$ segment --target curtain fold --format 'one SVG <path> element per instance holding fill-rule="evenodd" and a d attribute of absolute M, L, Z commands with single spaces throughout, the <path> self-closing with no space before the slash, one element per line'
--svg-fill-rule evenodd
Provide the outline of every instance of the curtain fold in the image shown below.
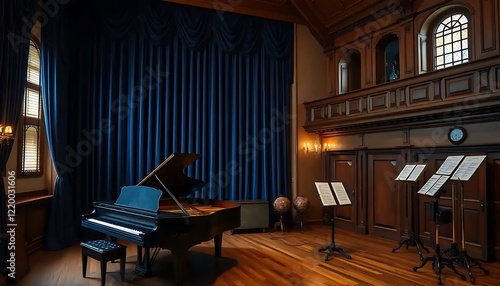
<path fill-rule="evenodd" d="M 79 36 L 58 44 L 66 46 L 55 48 L 56 53 L 71 51 L 70 64 L 54 70 L 58 57 L 50 57 L 50 50 L 42 51 L 43 81 L 47 86 L 44 103 L 50 107 L 45 117 L 65 118 L 70 126 L 51 124 L 52 135 L 51 151 L 56 161 L 73 156 L 78 159 L 60 187 L 71 193 L 55 200 L 50 224 L 55 226 L 62 215 L 77 220 L 79 215 L 91 212 L 93 201 L 116 199 L 122 186 L 136 184 L 173 152 L 198 153 L 203 157 L 186 170 L 186 174 L 205 181 L 207 185 L 200 191 L 189 195 L 193 197 L 232 200 L 255 199 L 271 200 L 281 194 L 290 195 L 290 92 L 292 73 L 293 24 L 225 13 L 222 21 L 216 11 L 164 2 L 147 2 L 138 7 L 137 1 L 127 8 L 128 1 L 121 1 L 120 11 L 128 11 L 116 16 L 113 7 L 98 8 L 100 4 L 92 0 L 89 6 L 75 8 L 80 14 L 72 17 L 73 21 L 58 26 Z M 64 31 L 44 27 L 44 37 L 55 39 Z M 51 234 L 65 240 L 74 236 L 55 233 Z M 57 142 L 62 136 L 66 145 Z M 61 113 L 65 106 L 68 114 Z M 62 103 L 63 97 L 70 99 Z M 63 248 L 67 243 L 59 242 Z"/>
<path fill-rule="evenodd" d="M 70 122 L 76 121 L 71 116 L 73 94 L 72 90 L 75 86 L 71 76 L 72 52 L 72 33 L 68 27 L 72 27 L 71 16 L 71 5 L 61 6 L 57 16 L 46 24 L 42 29 L 41 50 L 41 65 L 42 99 L 48 145 L 56 174 L 45 242 L 46 249 L 55 250 L 70 246 L 77 241 L 77 226 L 79 222 L 79 217 L 76 211 L 71 206 L 75 204 L 74 189 L 69 185 L 74 166 L 80 163 L 78 156 L 69 144 Z"/>
<path fill-rule="evenodd" d="M 16 127 L 20 117 L 26 80 L 28 59 L 30 34 L 33 24 L 31 21 L 34 11 L 35 5 L 35 0 L 21 0 L 17 1 L 9 0 L 4 0 L 0 5 L 0 123 L 11 125 L 14 127 L 14 132 L 17 133 Z M 7 214 L 5 196 L 5 188 L 3 180 L 0 183 L 0 211 L 2 219 L 0 221 L 0 236 L 1 240 L 0 253 L 1 260 L 0 265 L 2 273 L 7 273 L 6 259 L 7 255 L 7 240 L 2 238 L 6 235 L 7 227 L 6 220 Z M 12 144 L 8 145 L 0 144 L 0 174 L 3 174 L 12 148 Z"/>

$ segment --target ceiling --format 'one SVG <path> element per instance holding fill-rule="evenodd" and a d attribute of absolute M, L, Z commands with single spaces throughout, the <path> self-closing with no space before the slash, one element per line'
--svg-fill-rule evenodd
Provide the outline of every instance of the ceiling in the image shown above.
<path fill-rule="evenodd" d="M 334 36 L 348 31 L 356 26 L 372 21 L 402 7 L 406 10 L 412 10 L 413 0 L 163 0 L 166 1 L 212 9 L 249 15 L 297 23 L 307 25 L 311 32 L 322 46 L 325 50 L 331 48 Z"/>

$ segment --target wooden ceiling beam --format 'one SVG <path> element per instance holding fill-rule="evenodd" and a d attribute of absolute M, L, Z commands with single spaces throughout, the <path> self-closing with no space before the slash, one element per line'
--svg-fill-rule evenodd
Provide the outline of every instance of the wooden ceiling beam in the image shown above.
<path fill-rule="evenodd" d="M 330 37 L 324 23 L 320 20 L 313 10 L 306 1 L 302 0 L 290 0 L 290 1 L 298 12 L 299 12 L 306 22 L 307 25 L 312 34 L 318 41 L 325 50 L 327 50 L 331 48 L 333 41 Z"/>
<path fill-rule="evenodd" d="M 258 17 L 302 24 L 305 23 L 303 19 L 290 3 L 286 0 L 275 0 L 271 1 L 257 0 L 163 0 L 163 1 L 211 9 L 223 12 L 229 12 L 254 16 Z"/>

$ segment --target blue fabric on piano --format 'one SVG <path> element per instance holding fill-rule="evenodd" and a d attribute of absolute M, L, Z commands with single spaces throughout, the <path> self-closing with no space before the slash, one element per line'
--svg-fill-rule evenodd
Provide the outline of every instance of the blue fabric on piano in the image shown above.
<path fill-rule="evenodd" d="M 143 186 L 125 186 L 121 188 L 121 192 L 117 200 L 116 199 L 115 205 L 119 205 L 141 209 L 154 212 L 158 212 L 160 198 L 162 194 L 162 191 L 151 187 Z"/>

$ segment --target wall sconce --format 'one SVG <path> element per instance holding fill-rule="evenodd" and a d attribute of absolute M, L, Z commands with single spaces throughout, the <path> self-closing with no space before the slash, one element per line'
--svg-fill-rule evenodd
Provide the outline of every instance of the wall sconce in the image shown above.
<path fill-rule="evenodd" d="M 315 144 L 304 143 L 304 148 L 303 148 L 305 153 L 307 154 L 312 153 L 320 153 L 321 151 L 321 145 L 319 144 L 313 143 Z"/>
<path fill-rule="evenodd" d="M 309 142 L 304 143 L 304 145 L 303 149 L 306 155 L 307 154 L 319 154 L 330 150 L 330 144 L 328 143 L 324 143 L 322 146 L 318 138 L 314 143 L 307 143 Z"/>
<path fill-rule="evenodd" d="M 13 130 L 12 126 L 9 125 L 5 126 L 1 124 L 0 125 L 0 144 L 4 144 L 8 145 L 11 144 L 14 139 L 13 134 Z"/>

